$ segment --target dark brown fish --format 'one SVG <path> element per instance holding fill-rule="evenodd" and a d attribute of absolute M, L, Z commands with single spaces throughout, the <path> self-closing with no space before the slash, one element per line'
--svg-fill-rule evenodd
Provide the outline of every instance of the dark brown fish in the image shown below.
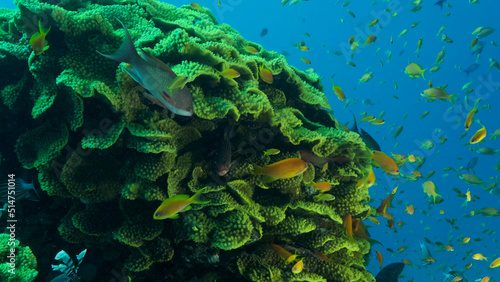
<path fill-rule="evenodd" d="M 231 126 L 227 126 L 224 132 L 224 135 L 222 144 L 218 153 L 217 154 L 215 163 L 216 169 L 216 171 L 219 176 L 223 176 L 227 174 L 233 164 L 233 162 L 231 162 L 231 145 L 230 141 L 231 135 L 233 132 L 233 127 Z"/>

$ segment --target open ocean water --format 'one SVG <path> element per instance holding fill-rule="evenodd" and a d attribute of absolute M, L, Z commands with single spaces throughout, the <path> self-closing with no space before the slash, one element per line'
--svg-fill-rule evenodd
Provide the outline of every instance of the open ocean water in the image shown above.
<path fill-rule="evenodd" d="M 283 53 L 290 64 L 301 70 L 313 71 L 320 75 L 336 119 L 343 124 L 352 125 L 351 111 L 356 115 L 358 125 L 370 134 L 380 144 L 382 152 L 425 157 L 426 161 L 419 171 L 423 176 L 414 182 L 406 179 L 416 168 L 408 162 L 397 177 L 385 175 L 381 169 L 375 169 L 378 185 L 370 187 L 371 205 L 376 207 L 398 186 L 391 211 L 397 224 L 391 230 L 380 216 L 380 226 L 365 220 L 372 237 L 384 245 L 373 245 L 370 262 L 366 267 L 375 276 L 381 268 L 374 251 L 379 251 L 383 257 L 383 265 L 408 259 L 414 264 L 406 266 L 399 281 L 444 281 L 446 272 L 453 270 L 463 271 L 467 263 L 473 264 L 464 274 L 464 281 L 479 281 L 487 275 L 494 281 L 500 281 L 500 268 L 490 268 L 490 263 L 500 256 L 500 217 L 478 215 L 477 210 L 487 207 L 500 209 L 499 173 L 500 154 L 487 155 L 477 152 L 482 148 L 500 149 L 500 140 L 492 140 L 495 131 L 500 129 L 500 65 L 490 67 L 492 60 L 500 60 L 499 0 L 480 0 L 475 3 L 464 0 L 445 0 L 442 7 L 435 5 L 436 0 L 425 0 L 419 5 L 413 5 L 411 0 L 394 1 L 329 1 L 313 0 L 283 5 L 278 1 L 255 1 L 233 0 L 209 1 L 200 0 L 198 4 L 210 8 L 219 22 L 229 24 L 248 40 L 262 45 L 265 49 Z M 453 102 L 437 100 L 430 102 L 419 94 L 430 87 L 431 80 L 433 87 L 445 87 L 448 94 L 454 94 Z M 432 171 L 436 172 L 427 180 L 435 182 L 443 201 L 436 204 L 423 191 L 424 178 Z M 473 158 L 478 158 L 472 173 L 486 183 L 482 186 L 469 184 L 460 179 L 458 175 L 470 173 L 464 169 Z M 419 241 L 425 242 L 437 263 L 423 266 Z M 424 77 L 411 78 L 403 71 L 411 63 L 416 63 L 425 69 Z M 475 47 L 471 48 L 471 43 L 476 36 L 471 33 L 479 27 L 497 29 L 491 34 L 478 40 Z M 479 109 L 470 128 L 463 137 L 465 119 L 477 100 Z M 488 131 L 483 141 L 477 144 L 467 144 L 473 134 L 481 128 L 480 122 Z M 383 114 L 384 124 L 376 125 L 361 121 L 363 113 L 377 117 Z M 341 101 L 333 94 L 331 78 L 336 86 L 341 86 L 347 100 Z M 430 71 L 444 47 L 446 52 L 437 72 Z M 348 41 L 351 36 L 360 44 L 354 53 Z M 367 72 L 373 72 L 373 78 L 367 82 L 358 81 Z M 190 5 L 190 1 L 167 1 L 177 6 Z M 415 209 L 413 216 L 405 212 L 405 205 L 413 205 Z M 473 260 L 472 255 L 482 253 L 488 260 Z M 0 7 L 15 8 L 9 1 L 2 0 Z M 369 35 L 377 36 L 375 42 L 364 45 Z M 467 74 L 464 70 L 477 63 L 479 68 Z M 435 145 L 429 149 L 422 148 L 422 143 L 430 141 Z M 402 126 L 403 130 L 397 138 L 393 138 L 396 128 Z M 472 199 L 469 203 L 464 195 L 469 189 Z M 471 238 L 468 244 L 460 245 L 465 236 Z M 301 51 L 297 46 L 307 46 L 309 51 Z M 376 19 L 380 21 L 369 28 L 369 23 Z M 416 46 L 421 38 L 422 42 L 419 53 Z M 448 244 L 454 251 L 444 250 Z M 312 64 L 306 64 L 302 58 L 308 59 Z M 443 34 L 453 42 L 446 42 Z M 430 112 L 423 118 L 419 117 L 425 112 Z M 446 28 L 438 35 L 441 26 Z M 399 253 L 400 247 L 408 247 Z"/>

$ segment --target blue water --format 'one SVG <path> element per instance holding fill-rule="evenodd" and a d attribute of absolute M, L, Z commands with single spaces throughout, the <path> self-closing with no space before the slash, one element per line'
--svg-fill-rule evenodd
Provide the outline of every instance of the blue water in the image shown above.
<path fill-rule="evenodd" d="M 289 52 L 288 63 L 302 70 L 312 68 L 323 78 L 323 84 L 336 118 L 342 123 L 352 123 L 351 110 L 360 118 L 361 111 L 376 116 L 384 110 L 386 123 L 378 126 L 361 124 L 380 144 L 384 152 L 426 157 L 427 161 L 420 170 L 423 176 L 434 169 L 435 175 L 430 178 L 437 186 L 445 202 L 434 206 L 423 192 L 421 179 L 415 182 L 394 181 L 379 169 L 375 170 L 378 185 L 370 188 L 371 205 L 376 206 L 399 184 L 398 191 L 393 202 L 394 208 L 389 209 L 397 222 L 404 221 L 405 225 L 391 230 L 380 216 L 381 224 L 370 229 L 371 236 L 385 245 L 374 245 L 371 261 L 366 268 L 376 276 L 380 268 L 374 254 L 377 249 L 383 254 L 385 265 L 407 259 L 413 262 L 415 266 L 406 266 L 401 281 L 442 281 L 446 267 L 462 271 L 466 263 L 472 262 L 473 266 L 464 275 L 471 281 L 490 275 L 492 281 L 500 281 L 500 268 L 489 269 L 490 262 L 500 255 L 498 230 L 500 226 L 500 218 L 478 216 L 463 218 L 475 208 L 492 207 L 500 209 L 499 198 L 484 191 L 482 187 L 469 185 L 458 178 L 456 174 L 465 172 L 444 172 L 443 168 L 465 166 L 471 158 L 478 157 L 479 161 L 474 170 L 478 177 L 490 184 L 498 181 L 499 172 L 494 168 L 500 157 L 483 155 L 469 150 L 484 147 L 500 150 L 500 140 L 490 140 L 490 136 L 500 127 L 499 109 L 500 103 L 500 71 L 495 68 L 488 70 L 489 58 L 500 60 L 500 49 L 492 45 L 491 40 L 500 44 L 500 28 L 497 23 L 500 3 L 494 0 L 481 0 L 473 6 L 466 1 L 448 1 L 453 8 L 433 6 L 434 0 L 425 0 L 420 11 L 414 13 L 409 0 L 384 2 L 371 5 L 370 1 L 354 0 L 348 7 L 342 7 L 343 1 L 327 1 L 313 0 L 292 5 L 281 6 L 279 0 L 263 1 L 221 0 L 222 5 L 218 6 L 216 1 L 199 1 L 198 3 L 211 9 L 220 23 L 227 23 L 237 30 L 247 39 L 260 44 L 268 50 Z M 481 126 L 477 123 L 473 124 L 464 139 L 458 137 L 464 132 L 463 121 L 478 97 L 482 99 L 479 106 L 490 104 L 492 110 L 482 109 L 474 116 L 486 126 L 488 134 L 483 144 L 464 145 Z M 470 33 L 479 26 L 497 28 L 496 32 L 481 40 L 486 45 L 478 61 L 480 68 L 468 76 L 457 67 L 465 69 L 476 61 L 476 55 L 472 55 L 469 48 L 473 37 Z M 444 45 L 446 54 L 440 70 L 434 73 L 425 72 L 425 78 L 410 79 L 403 71 L 410 61 L 420 64 L 424 68 L 431 68 Z M 448 101 L 428 102 L 418 94 L 428 88 L 429 79 L 435 87 L 448 84 L 447 92 L 458 96 L 455 107 Z M 428 245 L 437 263 L 422 268 L 418 242 L 425 237 L 434 242 L 439 241 L 454 248 L 454 252 L 447 252 L 435 245 Z M 363 42 L 368 34 L 377 35 L 376 42 L 366 47 L 361 43 L 353 58 L 334 55 L 333 51 L 344 51 L 348 40 L 353 35 Z M 330 76 L 341 87 L 350 103 L 347 107 L 332 94 Z M 472 195 L 480 198 L 469 203 L 468 207 L 461 207 L 465 200 L 452 191 L 453 186 L 465 193 L 469 188 Z M 475 91 L 469 94 L 469 106 L 464 105 L 464 92 L 461 87 L 470 80 Z M 454 43 L 444 43 L 436 34 L 442 25 L 448 26 L 444 32 Z M 373 80 L 358 85 L 358 80 L 369 70 L 373 72 Z M 310 50 L 303 53 L 291 45 L 303 40 Z M 436 146 L 430 150 L 420 149 L 420 143 L 431 139 Z M 402 212 L 405 208 L 404 203 L 413 204 L 416 210 L 412 216 Z M 488 262 L 472 260 L 471 254 L 481 253 L 488 258 Z M 392 138 L 394 129 L 404 125 L 403 133 L 396 140 Z M 445 219 L 457 218 L 458 230 L 452 229 Z M 367 24 L 376 17 L 381 20 L 377 26 L 367 29 Z M 423 37 L 423 46 L 416 57 L 417 41 Z M 368 98 L 376 104 L 368 107 L 360 102 Z M 472 238 L 469 244 L 460 246 L 463 236 Z M 178 6 L 188 4 L 192 1 L 169 1 Z M 397 249 L 402 246 L 409 246 L 404 252 L 398 254 Z M 301 61 L 300 57 L 309 59 L 313 64 L 308 65 Z M 439 145 L 441 135 L 449 139 L 444 144 Z M 425 119 L 418 118 L 425 111 L 431 112 Z M 264 37 L 260 36 L 262 28 L 270 30 Z M 392 59 L 388 63 L 386 53 L 392 50 Z M 398 35 L 405 28 L 409 32 L 398 39 Z M 411 23 L 421 21 L 417 28 L 410 28 Z M 348 66 L 346 59 L 353 61 L 357 67 Z M 407 165 L 401 172 L 408 174 L 411 167 Z M 2 2 L 3 7 L 14 8 L 12 4 Z M 346 11 L 351 10 L 357 17 L 353 19 Z M 492 235 L 481 232 L 492 228 Z M 434 133 L 437 128 L 442 130 L 439 136 Z M 391 13 L 383 11 L 389 7 L 393 9 Z M 425 216 L 421 211 L 427 211 L 430 216 Z M 393 80 L 400 88 L 396 91 Z M 390 248 L 396 252 L 391 253 L 385 249 Z M 398 16 L 390 17 L 396 11 Z M 394 43 L 389 43 L 392 36 Z"/>

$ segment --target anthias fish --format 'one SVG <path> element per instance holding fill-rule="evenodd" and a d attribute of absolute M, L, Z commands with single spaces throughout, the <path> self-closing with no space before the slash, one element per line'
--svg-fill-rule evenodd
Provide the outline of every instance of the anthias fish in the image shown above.
<path fill-rule="evenodd" d="M 119 49 L 116 53 L 109 55 L 99 53 L 107 58 L 120 62 L 124 62 L 129 64 L 132 68 L 125 68 L 125 71 L 137 82 L 151 93 L 150 99 L 165 107 L 173 113 L 184 116 L 193 116 L 193 102 L 191 94 L 187 87 L 172 87 L 174 81 L 177 76 L 166 64 L 141 49 L 140 56 L 137 52 L 130 35 L 124 24 L 120 22 L 124 29 L 125 33 L 125 37 L 124 41 Z"/>

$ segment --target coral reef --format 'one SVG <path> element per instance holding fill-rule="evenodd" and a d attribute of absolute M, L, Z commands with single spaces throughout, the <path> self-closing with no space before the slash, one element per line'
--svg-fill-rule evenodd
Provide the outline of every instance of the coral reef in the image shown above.
<path fill-rule="evenodd" d="M 0 254 L 2 259 L 0 261 L 0 281 L 25 282 L 34 281 L 38 274 L 37 267 L 37 262 L 36 258 L 31 250 L 29 246 L 23 247 L 21 246 L 19 240 L 13 239 L 12 240 L 9 234 L 2 233 L 0 236 Z M 11 261 L 14 266 L 12 268 Z M 13 261 L 10 260 L 14 257 Z"/>
<path fill-rule="evenodd" d="M 113 254 L 105 257 L 126 257 L 119 263 L 133 276 L 164 278 L 176 275 L 177 280 L 188 280 L 199 272 L 183 269 L 204 266 L 224 277 L 228 273 L 253 281 L 271 281 L 271 275 L 281 281 L 374 281 L 373 276 L 364 269 L 362 256 L 348 256 L 349 252 L 369 253 L 370 244 L 362 237 L 351 243 L 342 225 L 342 216 L 349 214 L 356 218 L 370 208 L 368 190 L 354 187 L 370 162 L 365 145 L 358 134 L 341 132 L 336 120 L 325 110 L 330 108 L 318 75 L 305 73 L 289 65 L 283 56 L 246 40 L 227 24 L 219 24 L 207 8 L 178 7 L 152 0 L 43 1 L 19 0 L 17 11 L 0 10 L 0 65 L 14 69 L 0 78 L 1 110 L 7 112 L 9 121 L 0 116 L 2 123 L 19 123 L 0 130 L 3 135 L 14 137 L 1 145 L 15 149 L 15 155 L 7 155 L 8 162 L 15 162 L 15 156 L 24 168 L 37 170 L 41 188 L 49 195 L 67 202 L 57 230 L 66 243 L 86 244 L 88 250 L 113 245 Z M 115 52 L 123 41 L 124 33 L 120 20 L 127 27 L 136 46 L 166 63 L 178 75 L 189 76 L 188 88 L 194 98 L 194 117 L 172 116 L 143 97 L 145 90 L 124 71 L 127 66 L 102 57 L 97 51 L 107 54 Z M 300 158 L 299 150 L 307 150 L 321 157 L 345 157 L 349 162 L 332 162 L 326 171 L 312 165 L 301 175 L 268 183 L 260 176 L 251 174 L 254 164 L 262 166 L 288 158 Z M 163 200 L 182 194 L 192 195 L 205 186 L 202 197 L 210 202 L 204 205 L 192 205 L 191 210 L 182 212 L 179 219 L 153 220 L 153 213 Z M 228 174 L 220 178 L 215 172 L 214 163 L 227 126 L 234 126 L 234 135 L 230 139 L 234 161 Z M 296 275 L 270 247 L 270 243 L 281 244 L 304 257 L 304 270 Z M 46 38 L 51 48 L 41 55 L 34 55 L 28 42 L 37 27 L 38 19 L 46 26 L 52 27 Z M 307 184 L 318 179 L 331 183 L 334 200 L 317 202 L 314 197 L 319 193 Z M 272 72 L 274 80 L 271 85 L 261 79 L 259 69 L 262 65 Z M 232 68 L 241 74 L 236 78 L 225 78 L 219 72 Z M 270 148 L 281 149 L 281 154 L 269 156 L 262 152 Z M 248 46 L 258 49 L 255 55 L 244 50 Z M 27 121 L 24 129 L 20 128 L 21 121 Z"/>

